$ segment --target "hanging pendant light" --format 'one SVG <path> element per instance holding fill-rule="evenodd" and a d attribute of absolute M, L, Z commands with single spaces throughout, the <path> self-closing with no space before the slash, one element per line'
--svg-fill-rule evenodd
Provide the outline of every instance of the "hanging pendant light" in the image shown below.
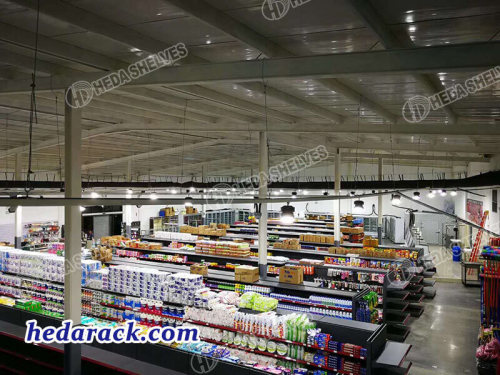
<path fill-rule="evenodd" d="M 401 196 L 398 194 L 393 194 L 392 196 L 391 203 L 394 205 L 400 205 L 401 201 Z"/>
<path fill-rule="evenodd" d="M 353 212 L 356 213 L 362 213 L 362 212 L 364 209 L 364 201 L 358 199 L 354 201 L 354 207 Z"/>
<path fill-rule="evenodd" d="M 286 205 L 281 207 L 281 222 L 284 224 L 292 224 L 294 221 L 294 217 L 295 207 L 292 206 L 288 204 Z"/>

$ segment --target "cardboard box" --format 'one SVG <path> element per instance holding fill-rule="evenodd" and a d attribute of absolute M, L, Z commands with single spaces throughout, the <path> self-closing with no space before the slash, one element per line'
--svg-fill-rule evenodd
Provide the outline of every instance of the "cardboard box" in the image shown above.
<path fill-rule="evenodd" d="M 206 276 L 208 275 L 208 265 L 194 264 L 190 266 L 190 273 L 192 274 L 196 274 Z"/>
<path fill-rule="evenodd" d="M 282 266 L 284 267 L 280 267 L 279 277 L 279 281 L 283 283 L 298 284 L 302 284 L 303 282 L 303 268 L 299 266 Z"/>
<path fill-rule="evenodd" d="M 328 250 L 329 253 L 332 254 L 345 254 L 345 249 L 341 247 L 329 247 Z"/>
<path fill-rule="evenodd" d="M 251 283 L 255 282 L 259 280 L 259 271 L 258 267 L 248 266 L 239 266 L 235 267 L 235 281 L 242 282 Z"/>

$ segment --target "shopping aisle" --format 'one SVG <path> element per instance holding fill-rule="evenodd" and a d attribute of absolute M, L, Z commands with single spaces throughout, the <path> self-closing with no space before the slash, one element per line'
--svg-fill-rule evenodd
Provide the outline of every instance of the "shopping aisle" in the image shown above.
<path fill-rule="evenodd" d="M 437 282 L 435 286 L 437 293 L 435 299 L 426 301 L 423 315 L 411 323 L 411 332 L 406 342 L 413 345 L 408 357 L 413 363 L 410 373 L 412 375 L 437 375 L 476 374 L 475 361 L 475 353 L 480 320 L 480 288 L 466 288 L 460 283 Z"/>

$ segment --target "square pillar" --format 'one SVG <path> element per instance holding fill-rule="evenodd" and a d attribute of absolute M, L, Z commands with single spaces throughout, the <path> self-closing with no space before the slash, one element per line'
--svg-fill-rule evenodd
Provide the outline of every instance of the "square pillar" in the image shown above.
<path fill-rule="evenodd" d="M 65 319 L 72 319 L 74 327 L 81 324 L 81 227 L 81 214 L 79 206 L 65 205 L 65 264 L 64 301 Z M 81 109 L 72 107 L 68 101 L 74 100 L 72 95 L 66 95 L 65 112 L 65 186 L 65 198 L 81 198 L 82 193 L 81 174 Z M 64 375 L 77 375 L 81 373 L 81 345 L 75 344 L 64 344 Z"/>
<path fill-rule="evenodd" d="M 261 203 L 261 215 L 259 219 L 258 236 L 259 245 L 258 246 L 258 261 L 260 278 L 264 280 L 267 276 L 267 253 L 268 249 L 267 232 L 268 212 L 267 207 L 267 203 Z M 268 188 L 267 189 L 268 179 L 268 147 L 267 132 L 260 132 L 259 135 L 259 199 L 267 198 Z"/>

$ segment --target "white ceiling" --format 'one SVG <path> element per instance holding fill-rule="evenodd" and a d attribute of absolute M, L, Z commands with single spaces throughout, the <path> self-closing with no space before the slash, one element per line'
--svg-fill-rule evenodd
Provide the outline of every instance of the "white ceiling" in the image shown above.
<path fill-rule="evenodd" d="M 83 173 L 95 175 L 125 175 L 128 165 L 117 158 L 140 155 L 132 165 L 132 174 L 178 175 L 182 174 L 244 175 L 257 167 L 257 129 L 269 129 L 269 134 L 273 162 L 278 162 L 319 144 L 367 153 L 388 155 L 401 165 L 451 165 L 454 157 L 461 157 L 452 165 L 466 165 L 468 159 L 477 161 L 485 154 L 495 154 L 500 143 L 500 84 L 494 85 L 443 110 L 432 112 L 413 133 L 401 116 L 402 105 L 412 96 L 432 94 L 421 81 L 440 82 L 445 87 L 461 82 L 481 71 L 443 71 L 438 75 L 419 76 L 399 73 L 365 74 L 334 79 L 266 79 L 267 95 L 263 94 L 262 83 L 221 82 L 198 85 L 154 85 L 138 88 L 122 88 L 93 100 L 83 111 Z M 196 4 L 209 6 L 210 10 L 197 15 L 176 7 L 174 0 L 50 0 L 52 8 L 41 2 L 38 77 L 77 75 L 82 72 L 104 72 L 117 64 L 133 62 L 171 44 L 182 42 L 188 47 L 190 61 L 227 62 L 289 56 L 307 56 L 384 50 L 390 43 L 367 26 L 367 22 L 353 7 L 361 1 L 339 0 L 313 0 L 296 9 L 291 9 L 283 19 L 271 22 L 262 16 L 260 0 L 197 0 Z M 410 41 L 417 47 L 496 41 L 500 40 L 500 5 L 499 1 L 433 0 L 367 0 L 376 13 L 375 17 L 399 47 Z M 12 80 L 29 80 L 33 63 L 33 49 L 36 26 L 36 0 L 0 0 L 0 88 Z M 37 97 L 38 121 L 33 130 L 34 149 L 33 162 L 35 172 L 59 170 L 59 157 L 64 149 L 56 143 L 64 138 L 64 99 L 62 90 L 38 92 Z M 30 99 L 28 92 L 0 95 L 0 170 L 13 171 L 16 152 L 21 152 L 21 164 L 26 166 Z M 213 139 L 221 140 L 216 144 L 149 158 L 148 152 L 190 145 Z M 216 12 L 217 19 L 231 18 L 237 26 L 228 28 L 201 18 Z M 371 131 L 365 126 L 384 126 L 384 131 Z M 331 85 L 347 86 L 351 96 Z M 418 159 L 430 156 L 441 158 L 442 162 Z M 114 160 L 108 165 L 92 167 L 93 163 Z M 440 135 L 427 130 L 441 125 Z M 406 157 L 398 161 L 398 155 L 413 155 L 414 159 Z M 271 53 L 261 51 L 271 45 Z M 136 47 L 142 52 L 130 52 Z M 483 125 L 484 132 L 476 130 Z"/>

